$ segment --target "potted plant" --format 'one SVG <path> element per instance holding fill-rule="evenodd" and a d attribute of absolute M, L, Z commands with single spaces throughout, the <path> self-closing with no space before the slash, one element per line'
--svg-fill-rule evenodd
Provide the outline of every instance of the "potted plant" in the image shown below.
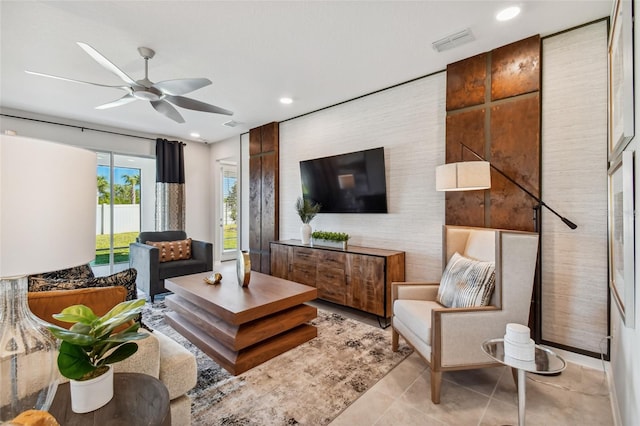
<path fill-rule="evenodd" d="M 128 358 L 136 352 L 138 348 L 136 341 L 149 336 L 138 332 L 140 325 L 136 320 L 145 302 L 144 298 L 120 303 L 100 318 L 89 307 L 82 305 L 74 305 L 66 308 L 58 314 L 53 315 L 57 320 L 74 324 L 69 330 L 49 323 L 48 328 L 56 338 L 61 340 L 57 362 L 61 374 L 70 379 L 72 410 L 77 413 L 84 413 L 98 409 L 108 403 L 113 396 L 113 371 L 110 365 Z M 124 325 L 125 328 L 114 333 L 114 330 Z"/>
<path fill-rule="evenodd" d="M 345 250 L 347 249 L 347 243 L 350 237 L 348 234 L 339 232 L 314 231 L 312 234 L 313 241 L 313 245 L 321 245 L 332 247 L 336 247 Z"/>
<path fill-rule="evenodd" d="M 310 244 L 311 233 L 312 229 L 310 225 L 311 221 L 321 209 L 321 205 L 317 203 L 313 203 L 309 200 L 302 197 L 299 197 L 296 202 L 295 208 L 303 224 L 301 228 L 301 239 L 303 244 Z"/>

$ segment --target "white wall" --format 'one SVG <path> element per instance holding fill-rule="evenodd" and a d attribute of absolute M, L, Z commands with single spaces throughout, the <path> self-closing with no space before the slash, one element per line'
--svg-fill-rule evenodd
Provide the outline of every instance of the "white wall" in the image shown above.
<path fill-rule="evenodd" d="M 411 280 L 439 280 L 441 273 L 441 238 L 444 221 L 444 195 L 435 191 L 435 167 L 445 162 L 445 73 L 442 72 L 422 79 L 291 120 L 280 123 L 279 129 L 280 135 L 280 239 L 300 239 L 300 220 L 294 209 L 294 203 L 301 194 L 299 161 L 378 147 L 385 147 L 388 214 L 319 214 L 311 223 L 313 229 L 348 233 L 351 237 L 349 244 L 353 245 L 406 251 L 406 279 Z"/>
<path fill-rule="evenodd" d="M 119 154 L 149 157 L 155 157 L 155 138 L 165 136 L 147 134 L 75 121 L 57 117 L 45 116 L 28 112 L 3 108 L 0 112 L 11 115 L 36 119 L 72 125 L 85 126 L 109 131 L 142 136 L 153 140 L 129 137 L 86 130 L 82 131 L 76 128 L 0 116 L 0 131 L 13 130 L 20 136 L 24 136 L 64 143 L 100 151 L 113 152 Z M 192 141 L 186 141 L 185 153 L 186 204 L 187 208 L 186 219 L 186 233 L 195 239 L 203 239 L 211 241 L 213 237 L 212 224 L 209 214 L 212 182 L 209 158 L 209 151 L 210 145 Z"/>
<path fill-rule="evenodd" d="M 245 133 L 241 135 L 241 151 L 240 174 L 240 215 L 241 219 L 240 224 L 240 250 L 249 250 L 249 209 L 250 194 L 249 187 L 250 180 L 249 165 L 250 160 L 249 147 L 249 142 L 250 140 L 249 133 Z"/>
<path fill-rule="evenodd" d="M 612 379 L 615 391 L 615 398 L 617 402 L 618 414 L 623 425 L 630 426 L 639 424 L 640 419 L 640 277 L 638 266 L 640 262 L 640 216 L 636 212 L 635 219 L 636 272 L 635 279 L 635 324 L 631 327 L 625 327 L 614 302 L 611 307 L 611 355 Z M 635 160 L 635 189 L 636 211 L 640 200 L 640 144 L 638 140 L 640 136 L 640 89 L 637 84 L 640 80 L 640 32 L 636 26 L 634 37 L 634 79 L 636 83 L 635 90 L 635 136 L 626 149 L 636 151 Z M 637 15 L 640 8 L 640 0 L 634 0 L 634 9 Z"/>
<path fill-rule="evenodd" d="M 542 209 L 542 340 L 597 353 L 606 352 L 607 320 L 607 165 L 605 160 L 607 153 L 607 21 L 599 22 L 543 39 L 542 54 L 542 177 L 542 197 L 549 206 L 579 226 L 573 231 L 548 210 Z"/>
<path fill-rule="evenodd" d="M 221 258 L 221 250 L 220 241 L 222 238 L 222 230 L 219 225 L 220 224 L 221 208 L 219 202 L 222 198 L 221 192 L 222 187 L 220 167 L 220 162 L 231 162 L 237 164 L 240 171 L 240 136 L 236 136 L 214 144 L 210 145 L 210 167 L 212 176 L 211 183 L 212 181 L 211 196 L 209 203 L 209 209 L 213 234 L 211 241 L 214 242 L 214 262 L 220 262 Z"/>

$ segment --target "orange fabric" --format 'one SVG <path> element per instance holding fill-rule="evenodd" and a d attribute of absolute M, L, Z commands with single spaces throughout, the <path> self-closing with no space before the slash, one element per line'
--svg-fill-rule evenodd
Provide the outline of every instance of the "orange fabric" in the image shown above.
<path fill-rule="evenodd" d="M 74 324 L 59 321 L 53 318 L 51 315 L 59 313 L 64 309 L 73 305 L 85 305 L 92 309 L 97 316 L 101 316 L 105 314 L 112 308 L 119 303 L 125 301 L 127 294 L 127 290 L 121 286 L 113 286 L 111 287 L 88 288 L 72 290 L 56 290 L 37 292 L 28 292 L 28 300 L 29 308 L 33 314 L 47 322 L 69 329 Z"/>
<path fill-rule="evenodd" d="M 153 241 L 146 241 L 145 244 L 159 248 L 159 261 L 164 262 L 189 259 L 191 258 L 191 247 L 192 239 L 188 238 L 184 240 L 155 242 Z"/>

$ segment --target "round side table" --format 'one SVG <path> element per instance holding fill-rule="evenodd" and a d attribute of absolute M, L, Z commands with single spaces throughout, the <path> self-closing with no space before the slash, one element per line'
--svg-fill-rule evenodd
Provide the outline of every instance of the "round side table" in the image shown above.
<path fill-rule="evenodd" d="M 488 340 L 482 343 L 482 350 L 490 357 L 496 361 L 513 368 L 517 369 L 518 389 L 518 422 L 519 426 L 525 426 L 526 378 L 526 372 L 530 372 L 538 374 L 556 374 L 562 371 L 566 368 L 566 362 L 559 356 L 552 351 L 539 345 L 535 345 L 535 354 L 534 361 L 523 361 L 504 355 L 504 338 L 497 338 Z"/>
<path fill-rule="evenodd" d="M 171 426 L 170 402 L 168 391 L 165 385 L 157 379 L 149 375 L 137 373 L 115 373 L 114 378 L 114 395 L 112 400 L 106 405 L 97 410 L 85 414 L 74 413 L 71 408 L 69 383 L 59 385 L 54 399 L 49 411 L 62 426 L 87 426 L 91 425 L 112 426 L 135 426 L 142 425 Z"/>

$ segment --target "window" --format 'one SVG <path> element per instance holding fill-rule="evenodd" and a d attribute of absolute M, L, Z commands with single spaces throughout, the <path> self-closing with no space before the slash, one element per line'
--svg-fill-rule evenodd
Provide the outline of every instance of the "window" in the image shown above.
<path fill-rule="evenodd" d="M 155 171 L 155 160 L 151 159 L 107 153 L 98 153 L 97 180 L 96 241 L 96 256 L 92 265 L 94 269 L 99 275 L 111 273 L 128 268 L 129 256 L 129 244 L 135 241 L 142 228 L 144 218 L 143 211 L 148 210 L 153 211 L 155 201 L 153 175 Z"/>

